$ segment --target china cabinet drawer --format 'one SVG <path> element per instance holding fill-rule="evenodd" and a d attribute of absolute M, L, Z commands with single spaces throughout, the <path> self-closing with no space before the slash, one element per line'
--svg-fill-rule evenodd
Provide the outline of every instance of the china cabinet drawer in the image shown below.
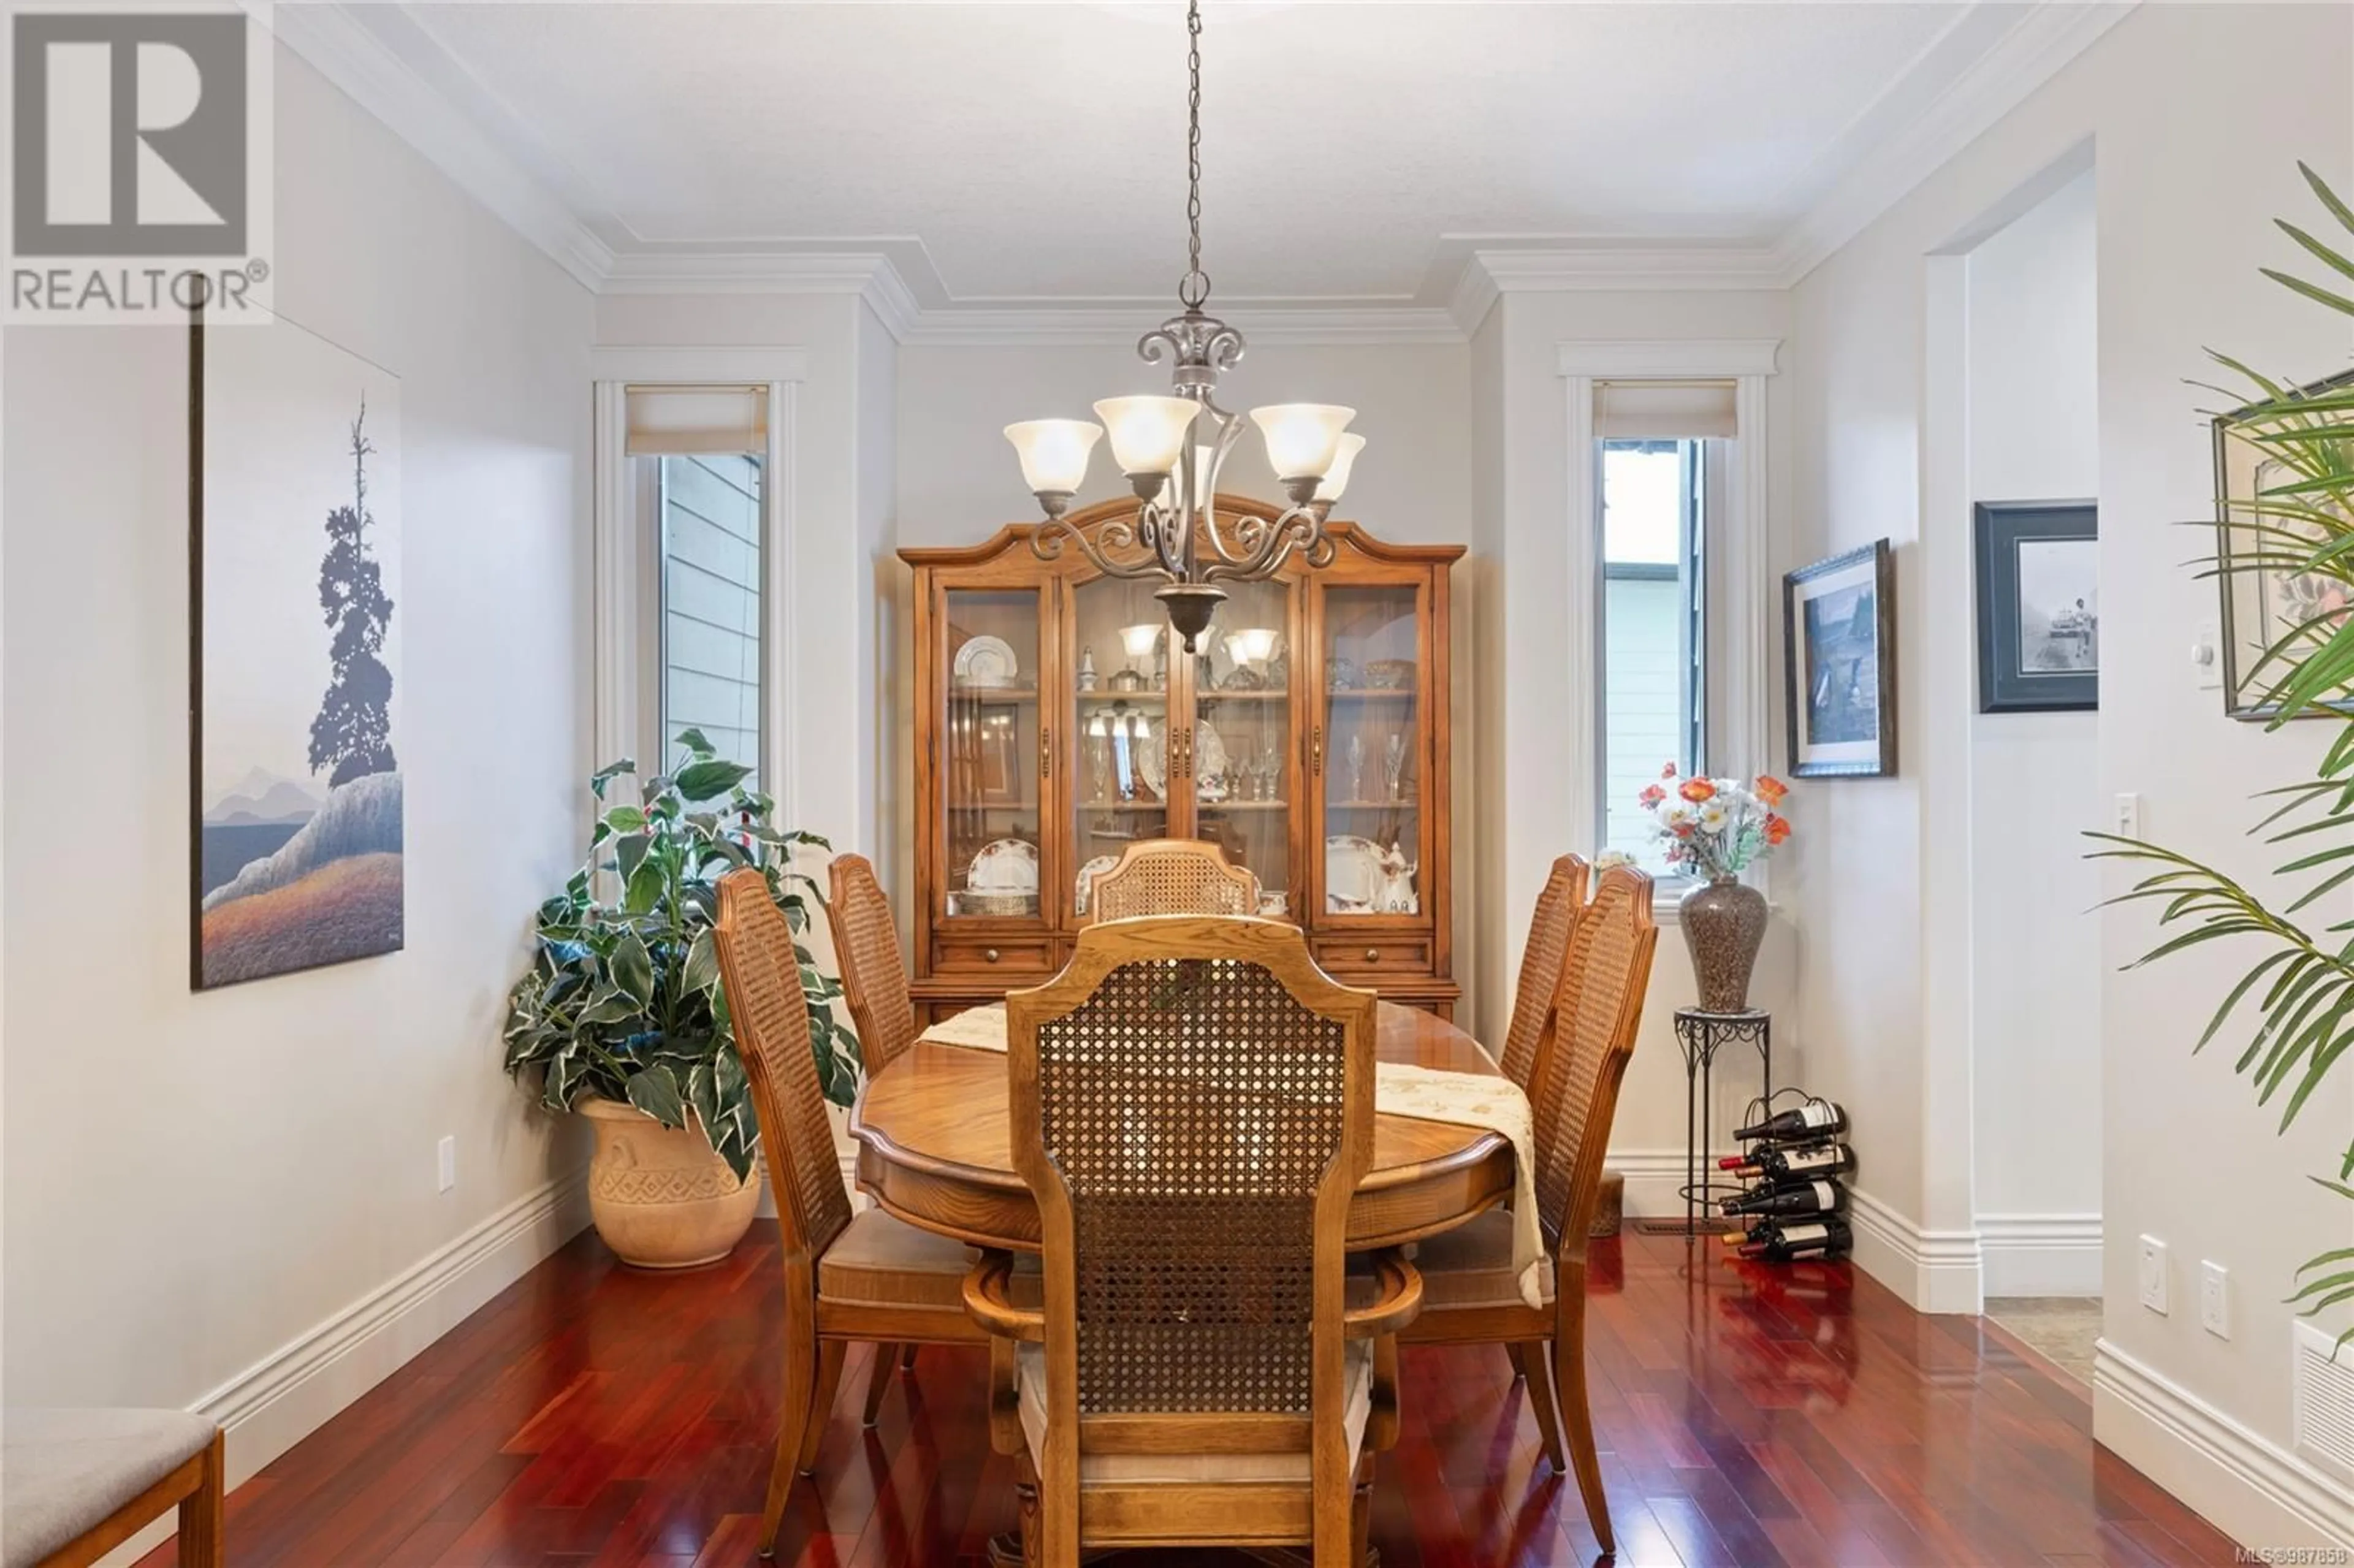
<path fill-rule="evenodd" d="M 1056 967 L 1055 941 L 1044 937 L 1021 938 L 936 940 L 933 947 L 931 972 L 983 975 L 1009 974 L 1027 976 L 1051 974 Z"/>
<path fill-rule="evenodd" d="M 1362 938 L 1323 938 L 1317 945 L 1319 961 L 1328 969 L 1337 973 L 1371 973 L 1428 974 L 1432 965 L 1432 944 L 1426 939 L 1369 937 Z"/>

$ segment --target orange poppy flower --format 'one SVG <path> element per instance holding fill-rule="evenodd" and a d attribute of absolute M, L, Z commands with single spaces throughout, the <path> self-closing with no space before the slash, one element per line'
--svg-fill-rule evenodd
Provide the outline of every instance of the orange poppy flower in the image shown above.
<path fill-rule="evenodd" d="M 1712 798 L 1716 792 L 1712 783 L 1707 779 L 1696 777 L 1686 780 L 1681 785 L 1679 792 L 1683 800 L 1695 804 L 1702 803 Z"/>

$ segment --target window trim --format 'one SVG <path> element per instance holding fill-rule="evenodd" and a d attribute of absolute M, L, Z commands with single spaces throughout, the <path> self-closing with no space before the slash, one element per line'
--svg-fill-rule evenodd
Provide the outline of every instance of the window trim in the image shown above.
<path fill-rule="evenodd" d="M 1712 630 L 1722 704 L 1717 729 L 1719 763 L 1739 757 L 1743 766 L 1766 771 L 1773 760 L 1766 706 L 1776 667 L 1768 662 L 1771 620 L 1768 378 L 1776 373 L 1780 339 L 1585 340 L 1557 342 L 1557 370 L 1564 384 L 1567 421 L 1567 567 L 1564 603 L 1596 606 L 1601 585 L 1600 469 L 1594 406 L 1596 381 L 1702 379 L 1731 380 L 1735 387 L 1735 433 L 1728 452 L 1715 577 L 1722 615 Z M 1593 614 L 1588 639 L 1572 639 L 1565 722 L 1596 757 L 1599 753 L 1601 715 L 1596 693 L 1603 655 L 1601 617 Z M 1598 769 L 1573 768 L 1565 782 L 1569 820 L 1596 835 L 1600 821 Z M 1654 897 L 1657 917 L 1672 921 L 1682 885 L 1661 882 Z M 1758 863 L 1745 880 L 1770 895 L 1766 863 Z"/>
<path fill-rule="evenodd" d="M 768 440 L 763 460 L 761 509 L 761 779 L 778 804 L 777 821 L 797 822 L 797 787 L 790 763 L 797 700 L 794 652 L 787 631 L 793 582 L 796 388 L 807 377 L 808 355 L 797 347 L 599 347 L 591 350 L 593 397 L 593 767 L 638 752 L 651 730 L 647 715 L 659 713 L 658 669 L 649 670 L 648 617 L 660 614 L 659 543 L 646 524 L 626 453 L 628 386 L 743 384 L 762 386 L 768 397 Z"/>

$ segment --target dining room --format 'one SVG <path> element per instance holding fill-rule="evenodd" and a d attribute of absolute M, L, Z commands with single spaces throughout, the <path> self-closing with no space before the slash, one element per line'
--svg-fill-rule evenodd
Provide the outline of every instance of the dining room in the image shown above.
<path fill-rule="evenodd" d="M 166 14 L 80 4 L 10 11 L 9 283 L 0 342 L 0 1568 L 722 1568 L 2000 1565 L 2347 1562 L 2354 1552 L 2354 950 L 2342 946 L 2354 705 L 2353 10 L 2292 0 L 804 3 L 189 3 Z"/>

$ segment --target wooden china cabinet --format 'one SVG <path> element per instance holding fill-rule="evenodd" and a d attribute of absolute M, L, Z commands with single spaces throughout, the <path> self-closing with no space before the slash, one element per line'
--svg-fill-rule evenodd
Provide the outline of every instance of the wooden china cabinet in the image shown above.
<path fill-rule="evenodd" d="M 1450 979 L 1449 569 L 1461 546 L 1394 546 L 1336 521 L 1337 562 L 1267 582 L 1234 584 L 1194 656 L 1182 655 L 1150 582 L 1105 577 L 1074 548 L 1051 563 L 1035 558 L 1023 524 L 972 547 L 903 549 L 915 573 L 917 877 L 914 1000 L 928 1022 L 1040 981 L 1060 969 L 1087 918 L 1084 885 L 1133 841 L 1165 836 L 1208 839 L 1259 878 L 1263 913 L 1304 926 L 1323 965 L 1339 978 L 1448 1018 L 1459 990 Z M 1220 494 L 1220 517 L 1273 516 L 1281 507 Z M 1120 500 L 1072 514 L 1090 531 L 1136 508 Z"/>

